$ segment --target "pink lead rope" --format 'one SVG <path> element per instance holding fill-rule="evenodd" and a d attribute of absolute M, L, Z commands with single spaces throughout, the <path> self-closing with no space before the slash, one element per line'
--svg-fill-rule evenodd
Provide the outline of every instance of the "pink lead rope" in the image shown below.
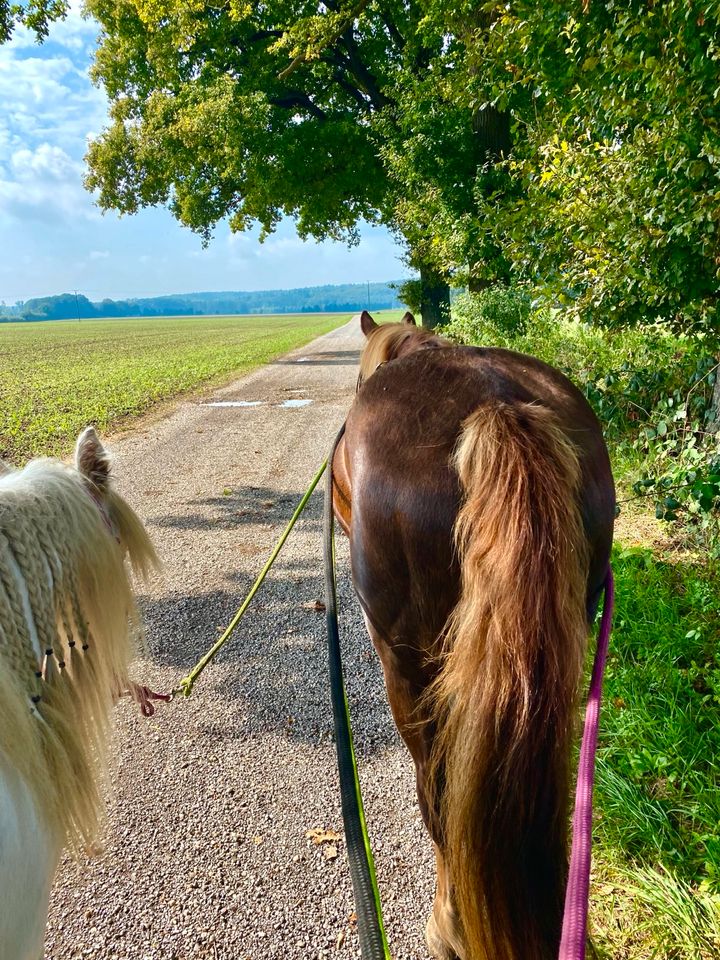
<path fill-rule="evenodd" d="M 568 882 L 566 893 L 559 960 L 584 960 L 586 952 L 588 905 L 592 839 L 592 803 L 596 752 L 603 677 L 608 649 L 614 601 L 614 584 L 612 572 L 609 566 L 605 582 L 605 592 L 603 609 L 587 703 L 579 763 L 573 824 L 573 834 Z"/>

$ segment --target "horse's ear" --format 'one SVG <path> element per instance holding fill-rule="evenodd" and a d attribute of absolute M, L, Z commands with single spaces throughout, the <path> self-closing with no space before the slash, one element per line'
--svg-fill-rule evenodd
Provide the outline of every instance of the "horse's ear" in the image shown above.
<path fill-rule="evenodd" d="M 362 332 L 367 337 L 378 326 L 367 310 L 363 310 L 360 319 Z"/>
<path fill-rule="evenodd" d="M 416 326 L 416 321 L 414 315 L 408 310 L 404 315 L 401 322 L 406 325 Z"/>
<path fill-rule="evenodd" d="M 108 488 L 110 475 L 110 457 L 93 427 L 89 426 L 83 431 L 78 438 L 75 451 L 75 463 L 79 472 L 97 488 L 102 491 Z"/>

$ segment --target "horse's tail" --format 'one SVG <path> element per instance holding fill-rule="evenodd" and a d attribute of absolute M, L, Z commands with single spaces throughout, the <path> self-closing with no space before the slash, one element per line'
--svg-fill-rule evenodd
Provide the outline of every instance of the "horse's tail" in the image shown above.
<path fill-rule="evenodd" d="M 585 605 L 588 549 L 579 506 L 580 468 L 576 449 L 561 430 L 553 411 L 539 405 L 495 403 L 484 406 L 466 420 L 454 461 L 465 497 L 454 529 L 462 570 L 461 596 L 448 625 L 445 659 L 432 696 L 438 730 L 429 781 L 441 815 L 441 844 L 454 890 L 454 903 L 469 960 L 549 960 L 557 955 L 567 868 L 566 830 L 571 742 L 587 632 Z"/>

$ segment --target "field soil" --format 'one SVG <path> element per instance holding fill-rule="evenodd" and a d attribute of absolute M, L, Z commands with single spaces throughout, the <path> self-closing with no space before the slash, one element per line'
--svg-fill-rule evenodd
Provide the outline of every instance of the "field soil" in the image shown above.
<path fill-rule="evenodd" d="M 322 490 L 318 490 L 230 643 L 200 678 L 190 699 L 177 699 L 146 721 L 128 700 L 119 705 L 103 855 L 80 863 L 63 861 L 53 890 L 46 946 L 46 959 L 154 960 L 358 957 L 359 949 L 341 816 L 327 677 L 324 624 L 321 532 Z M 146 524 L 166 568 L 140 595 L 147 626 L 147 652 L 134 669 L 136 678 L 160 690 L 172 688 L 228 624 L 324 457 L 352 402 L 362 338 L 357 320 L 209 395 L 182 403 L 167 417 L 114 440 L 116 482 Z M 361 780 L 392 953 L 396 960 L 427 958 L 422 934 L 434 891 L 432 855 L 415 800 L 413 765 L 396 732 L 387 707 L 381 669 L 367 637 L 349 581 L 347 542 L 337 537 L 341 635 Z"/>

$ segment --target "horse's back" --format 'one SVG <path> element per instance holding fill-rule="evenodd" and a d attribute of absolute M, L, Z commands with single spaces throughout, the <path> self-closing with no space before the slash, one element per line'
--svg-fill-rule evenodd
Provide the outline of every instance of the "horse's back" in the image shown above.
<path fill-rule="evenodd" d="M 335 508 L 350 538 L 353 581 L 383 665 L 391 710 L 415 763 L 420 809 L 435 844 L 439 884 L 426 938 L 434 956 L 501 956 L 518 960 L 558 956 L 566 866 L 565 820 L 569 793 L 568 760 L 588 623 L 606 577 L 614 517 L 614 490 L 608 455 L 598 420 L 583 395 L 562 373 L 534 358 L 499 349 L 458 348 L 401 331 L 403 354 L 368 365 L 333 466 L 337 467 Z"/>
<path fill-rule="evenodd" d="M 553 412 L 561 429 L 577 448 L 583 477 L 581 509 L 591 552 L 590 594 L 602 583 L 610 547 L 614 514 L 614 491 L 608 455 L 599 422 L 582 393 L 559 371 L 532 357 L 500 349 L 467 347 L 420 350 L 381 366 L 361 387 L 347 420 L 345 454 L 352 492 L 352 521 L 351 536 L 354 580 L 364 607 L 383 608 L 382 599 L 400 584 L 417 600 L 416 609 L 429 620 L 429 632 L 439 632 L 455 600 L 458 586 L 452 532 L 462 496 L 452 459 L 466 419 L 482 405 L 542 404 Z M 431 611 L 422 601 L 429 587 L 436 601 L 439 577 L 446 584 Z"/>

